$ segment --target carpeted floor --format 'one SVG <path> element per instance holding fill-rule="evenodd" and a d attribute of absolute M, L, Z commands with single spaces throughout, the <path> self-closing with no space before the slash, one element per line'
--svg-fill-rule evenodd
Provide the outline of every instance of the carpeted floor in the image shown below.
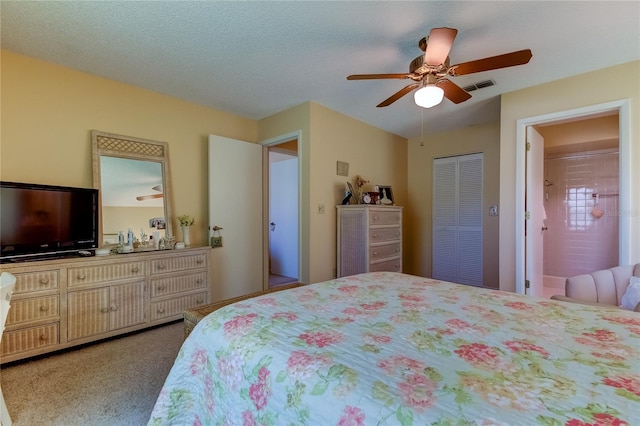
<path fill-rule="evenodd" d="M 183 321 L 156 328 L 34 360 L 17 363 L 4 367 L 0 371 L 1 386 L 8 409 L 15 426 L 78 425 L 125 425 L 129 426 L 146 425 L 155 401 L 183 341 Z"/>

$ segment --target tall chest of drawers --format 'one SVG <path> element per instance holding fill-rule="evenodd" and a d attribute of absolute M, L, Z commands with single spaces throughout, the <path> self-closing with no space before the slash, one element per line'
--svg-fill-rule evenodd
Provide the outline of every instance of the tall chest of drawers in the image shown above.
<path fill-rule="evenodd" d="M 210 287 L 209 281 L 210 247 L 152 251 L 110 256 L 48 260 L 0 265 L 0 270 L 12 273 L 17 278 L 0 347 L 0 363 L 13 361 L 153 326 L 182 318 L 184 310 L 209 303 Z"/>
<path fill-rule="evenodd" d="M 363 205 L 342 205 L 337 207 L 337 276 L 341 277 L 366 272 L 387 271 L 402 272 L 402 207 L 398 206 Z"/>

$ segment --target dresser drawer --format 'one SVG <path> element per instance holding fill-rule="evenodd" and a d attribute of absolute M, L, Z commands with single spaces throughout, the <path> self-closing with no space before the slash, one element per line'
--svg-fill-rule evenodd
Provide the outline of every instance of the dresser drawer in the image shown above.
<path fill-rule="evenodd" d="M 102 282 L 109 282 L 113 281 L 133 278 L 144 277 L 144 262 L 130 262 L 115 264 L 103 265 L 99 265 L 77 268 L 68 268 L 68 286 L 70 287 Z"/>
<path fill-rule="evenodd" d="M 184 311 L 191 308 L 196 308 L 207 303 L 207 291 L 193 294 L 175 298 L 151 303 L 151 321 L 162 319 L 174 316 L 181 317 Z"/>
<path fill-rule="evenodd" d="M 370 229 L 369 232 L 370 243 L 382 242 L 387 241 L 396 241 L 401 239 L 401 227 L 391 227 L 389 228 L 380 228 Z"/>
<path fill-rule="evenodd" d="M 5 332 L 2 337 L 1 347 L 3 356 L 7 356 L 38 349 L 49 346 L 53 346 L 59 344 L 59 325 L 56 321 L 56 323 L 13 331 Z"/>
<path fill-rule="evenodd" d="M 370 226 L 383 225 L 400 225 L 402 216 L 400 212 L 396 211 L 370 210 L 369 215 Z"/>
<path fill-rule="evenodd" d="M 37 320 L 54 319 L 58 319 L 59 315 L 59 295 L 13 300 L 11 302 L 11 308 L 9 309 L 6 326 Z"/>
<path fill-rule="evenodd" d="M 203 268 L 207 266 L 207 256 L 204 254 L 197 254 L 193 255 L 188 255 L 177 257 L 162 259 L 156 259 L 151 262 L 151 274 L 158 274 L 199 268 Z"/>
<path fill-rule="evenodd" d="M 398 256 L 398 258 L 382 262 L 375 263 L 371 263 L 369 268 L 370 272 L 380 272 L 384 271 L 391 272 L 402 272 L 401 260 Z"/>
<path fill-rule="evenodd" d="M 172 294 L 199 289 L 206 289 L 208 285 L 206 272 L 199 272 L 201 273 L 186 274 L 163 278 L 156 278 L 151 280 L 151 298 Z"/>
<path fill-rule="evenodd" d="M 370 261 L 400 256 L 401 250 L 401 246 L 399 242 L 397 243 L 388 244 L 373 246 L 371 246 L 369 250 L 369 255 Z"/>
<path fill-rule="evenodd" d="M 23 273 L 15 273 L 16 281 L 13 293 L 15 295 L 35 291 L 44 291 L 56 289 L 59 287 L 59 274 L 58 270 L 45 270 L 47 271 L 42 271 Z"/>

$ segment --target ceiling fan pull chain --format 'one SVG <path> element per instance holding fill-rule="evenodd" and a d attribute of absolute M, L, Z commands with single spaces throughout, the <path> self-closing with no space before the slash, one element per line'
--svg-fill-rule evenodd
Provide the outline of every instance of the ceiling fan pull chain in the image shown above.
<path fill-rule="evenodd" d="M 424 110 L 425 109 L 421 108 L 421 141 L 420 146 L 423 147 L 424 145 Z"/>

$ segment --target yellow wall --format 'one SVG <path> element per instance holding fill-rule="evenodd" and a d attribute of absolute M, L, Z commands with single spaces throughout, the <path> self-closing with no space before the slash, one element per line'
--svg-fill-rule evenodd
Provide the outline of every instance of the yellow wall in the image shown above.
<path fill-rule="evenodd" d="M 640 121 L 637 114 L 640 109 L 640 60 L 620 65 L 555 81 L 503 95 L 501 103 L 500 155 L 500 204 L 501 208 L 500 221 L 500 290 L 515 291 L 516 267 L 516 246 L 515 229 L 516 217 L 515 204 L 517 198 L 525 195 L 516 193 L 516 134 L 517 120 L 547 114 L 625 99 L 630 100 L 630 140 L 631 158 L 629 159 L 631 184 L 630 193 L 630 212 L 625 212 L 632 215 L 631 226 L 632 246 L 630 250 L 631 263 L 640 262 L 640 239 L 636 238 L 640 233 Z"/>
<path fill-rule="evenodd" d="M 305 282 L 314 282 L 331 278 L 335 267 L 335 205 L 339 202 L 338 184 L 344 185 L 345 178 L 335 176 L 337 159 L 350 162 L 352 174 L 360 173 L 375 183 L 393 185 L 396 199 L 402 204 L 406 199 L 406 139 L 388 133 L 313 103 L 306 103 L 259 121 L 252 120 L 82 72 L 2 50 L 0 161 L 0 180 L 84 187 L 93 187 L 90 131 L 94 129 L 112 133 L 169 142 L 173 225 L 174 235 L 180 232 L 175 216 L 187 214 L 197 218 L 190 237 L 193 244 L 208 244 L 208 207 L 207 160 L 208 135 L 213 134 L 257 143 L 295 131 L 301 130 L 300 152 L 303 169 L 302 208 L 303 268 L 300 273 Z M 318 204 L 325 204 L 325 215 L 315 214 Z"/>
<path fill-rule="evenodd" d="M 473 126 L 457 130 L 425 136 L 423 147 L 420 138 L 410 139 L 408 146 L 408 210 L 405 215 L 407 221 L 406 228 L 412 231 L 405 234 L 408 245 L 405 267 L 405 271 L 420 276 L 430 277 L 432 272 L 432 170 L 433 158 L 484 152 L 483 213 L 483 282 L 485 287 L 498 288 L 498 235 L 499 217 L 488 215 L 490 205 L 499 205 L 500 129 L 498 123 Z"/>
<path fill-rule="evenodd" d="M 169 142 L 173 202 L 172 206 L 174 235 L 178 233 L 176 216 L 188 213 L 197 219 L 192 232 L 192 243 L 207 244 L 208 230 L 207 153 L 208 134 L 214 134 L 257 142 L 257 121 L 186 102 L 171 97 L 2 50 L 0 161 L 0 176 L 1 180 L 85 187 L 92 187 L 92 158 L 90 133 L 92 129 L 131 136 Z"/>
<path fill-rule="evenodd" d="M 544 139 L 544 143 L 545 149 L 578 144 L 579 146 L 588 145 L 603 141 L 617 140 L 619 136 L 619 125 L 618 114 L 615 114 L 606 116 L 545 126 L 534 126 Z"/>
<path fill-rule="evenodd" d="M 310 255 L 313 260 L 311 272 L 312 281 L 326 280 L 332 278 L 336 267 L 336 206 L 344 197 L 345 184 L 348 180 L 352 181 L 356 175 L 360 175 L 370 181 L 369 191 L 376 184 L 392 186 L 395 204 L 403 206 L 407 203 L 407 143 L 406 139 L 381 130 L 312 102 L 311 113 L 310 186 L 310 233 L 312 244 L 310 248 Z M 349 162 L 349 177 L 336 176 L 337 160 Z M 322 203 L 325 207 L 325 214 L 319 214 L 317 208 Z M 404 234 L 410 233 L 405 225 Z"/>
<path fill-rule="evenodd" d="M 389 133 L 334 111 L 314 102 L 309 102 L 260 121 L 259 126 L 259 140 L 265 140 L 300 130 L 299 153 L 300 163 L 305 171 L 302 180 L 301 197 L 303 217 L 309 217 L 307 224 L 303 223 L 302 250 L 311 260 L 308 266 L 309 282 L 316 282 L 330 279 L 334 276 L 336 265 L 336 206 L 344 196 L 345 183 L 352 180 L 358 173 L 370 181 L 370 191 L 375 184 L 389 185 L 393 187 L 396 204 L 405 205 L 407 189 L 407 139 Z M 349 162 L 349 178 L 336 175 L 337 160 Z M 318 213 L 318 205 L 324 205 L 325 214 Z M 306 265 L 302 264 L 302 277 L 306 272 Z"/>

